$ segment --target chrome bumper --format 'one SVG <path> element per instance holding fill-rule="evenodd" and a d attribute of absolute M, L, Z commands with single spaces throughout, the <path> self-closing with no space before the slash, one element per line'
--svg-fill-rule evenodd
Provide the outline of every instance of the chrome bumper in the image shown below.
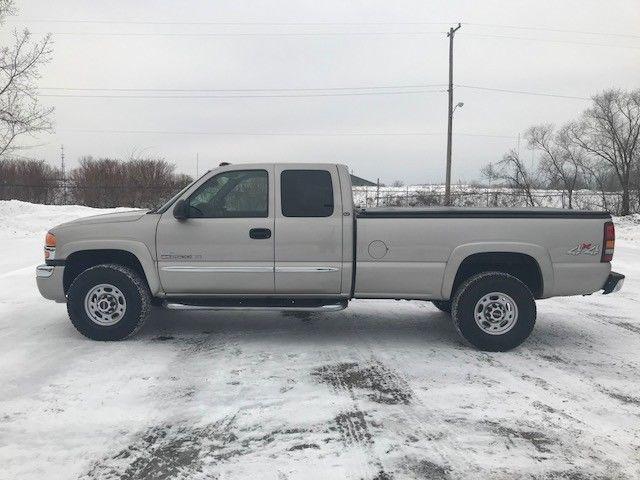
<path fill-rule="evenodd" d="M 46 299 L 53 300 L 60 303 L 66 302 L 66 295 L 65 297 L 63 282 L 64 266 L 57 266 L 39 265 L 36 269 L 36 281 L 40 294 Z"/>
<path fill-rule="evenodd" d="M 622 287 L 624 282 L 625 276 L 616 272 L 611 272 L 602 288 L 603 288 L 603 294 L 607 294 L 612 293 L 619 291 Z"/>

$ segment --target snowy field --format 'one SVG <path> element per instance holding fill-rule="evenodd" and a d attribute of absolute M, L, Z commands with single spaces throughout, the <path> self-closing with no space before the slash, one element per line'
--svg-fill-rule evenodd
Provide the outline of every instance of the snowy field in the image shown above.
<path fill-rule="evenodd" d="M 0 201 L 0 238 L 5 252 L 0 258 L 0 479 L 323 479 L 627 479 L 640 478 L 640 217 L 619 220 L 614 268 L 628 276 L 624 289 L 616 295 L 552 299 L 539 302 L 538 324 L 529 340 L 514 352 L 481 353 L 461 343 L 450 320 L 427 302 L 356 301 L 344 312 L 306 318 L 269 313 L 188 313 L 155 311 L 136 337 L 121 343 L 94 343 L 78 334 L 67 319 L 65 306 L 45 301 L 36 292 L 34 266 L 41 262 L 45 229 L 57 223 L 97 212 L 86 207 L 42 206 Z"/>

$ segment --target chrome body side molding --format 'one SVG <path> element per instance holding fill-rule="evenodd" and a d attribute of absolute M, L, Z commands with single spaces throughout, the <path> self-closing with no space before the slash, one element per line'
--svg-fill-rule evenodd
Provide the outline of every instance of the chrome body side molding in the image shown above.
<path fill-rule="evenodd" d="M 339 271 L 339 268 L 334 267 L 316 266 L 292 266 L 288 267 L 285 266 L 281 267 L 275 267 L 275 273 L 311 273 L 332 272 Z"/>
<path fill-rule="evenodd" d="M 311 273 L 334 272 L 340 270 L 336 267 L 314 266 L 269 267 L 261 266 L 239 266 L 235 267 L 227 266 L 166 266 L 161 268 L 162 271 L 173 272 L 200 273 L 267 273 L 271 272 L 284 273 Z"/>
<path fill-rule="evenodd" d="M 273 272 L 273 267 L 257 266 L 239 266 L 235 267 L 229 266 L 166 266 L 161 268 L 162 271 L 173 272 L 198 273 L 268 273 Z"/>

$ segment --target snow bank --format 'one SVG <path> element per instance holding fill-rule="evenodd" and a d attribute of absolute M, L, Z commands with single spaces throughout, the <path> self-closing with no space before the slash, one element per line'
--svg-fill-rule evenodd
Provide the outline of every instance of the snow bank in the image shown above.
<path fill-rule="evenodd" d="M 88 216 L 130 210 L 129 208 L 101 209 L 75 205 L 46 205 L 36 204 L 14 200 L 0 201 L 0 223 L 2 227 L 0 235 L 13 238 L 22 237 L 46 232 L 50 228 L 58 224 Z"/>
<path fill-rule="evenodd" d="M 131 210 L 129 208 L 101 209 L 75 205 L 48 205 L 36 204 L 14 200 L 0 201 L 0 240 L 6 252 L 11 254 L 0 256 L 0 274 L 16 269 L 35 265 L 43 262 L 43 247 L 44 237 L 48 229 L 58 224 L 84 217 L 114 212 Z"/>

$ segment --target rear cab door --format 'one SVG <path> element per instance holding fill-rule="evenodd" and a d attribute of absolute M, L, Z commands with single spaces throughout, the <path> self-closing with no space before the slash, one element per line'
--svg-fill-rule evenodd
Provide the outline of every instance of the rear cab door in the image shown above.
<path fill-rule="evenodd" d="M 343 282 L 343 262 L 350 262 L 352 257 L 345 258 L 343 219 L 347 217 L 351 223 L 351 204 L 345 216 L 340 174 L 338 165 L 316 164 L 276 164 L 274 174 L 276 198 L 275 215 L 275 295 L 338 296 L 348 294 L 351 282 Z M 351 271 L 351 263 L 346 270 Z M 347 242 L 351 246 L 351 237 Z"/>

